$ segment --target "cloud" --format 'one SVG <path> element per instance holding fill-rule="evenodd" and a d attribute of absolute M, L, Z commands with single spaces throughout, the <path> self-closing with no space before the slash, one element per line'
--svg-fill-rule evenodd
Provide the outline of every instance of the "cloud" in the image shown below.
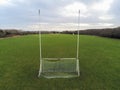
<path fill-rule="evenodd" d="M 71 30 L 75 31 L 73 30 L 78 30 L 78 24 L 74 23 L 33 23 L 35 24 L 27 25 L 28 26 L 24 28 L 27 28 L 24 30 L 34 30 L 37 31 L 35 30 L 48 31 L 60 31 L 69 30 L 73 31 Z M 84 30 L 82 29 L 87 29 L 83 27 L 88 27 L 91 25 L 87 23 L 82 23 L 81 22 L 80 27 L 79 29 Z"/>
<path fill-rule="evenodd" d="M 72 3 L 64 7 L 60 8 L 59 9 L 59 14 L 60 14 L 65 17 L 74 17 L 78 15 L 78 12 L 80 8 L 81 13 L 81 17 L 86 17 L 90 15 L 86 12 L 88 12 L 88 8 L 84 3 L 80 2 L 75 2 L 73 3 Z"/>
<path fill-rule="evenodd" d="M 110 15 L 109 11 L 112 5 L 113 1 L 114 0 L 100 0 L 98 1 L 94 1 L 93 3 L 89 4 L 85 4 L 85 2 L 80 2 L 82 1 L 77 2 L 79 1 L 72 3 L 70 3 L 63 7 L 62 8 L 60 7 L 58 11 L 59 11 L 58 13 L 64 17 L 74 17 L 78 15 L 78 10 L 80 9 L 81 11 L 81 15 L 80 13 L 81 18 L 85 18 L 90 19 L 91 17 L 95 17 L 93 18 L 99 21 L 100 20 L 104 20 L 102 21 L 107 20 L 105 21 L 110 20 L 114 18 L 112 15 Z"/>
<path fill-rule="evenodd" d="M 90 23 L 92 24 L 84 23 L 80 23 L 80 27 L 78 29 L 78 24 L 72 23 L 50 23 L 52 24 L 48 23 L 34 23 L 36 24 L 26 25 L 28 26 L 23 28 L 26 30 L 31 30 L 38 31 L 36 30 L 45 31 L 64 31 L 68 30 L 72 31 L 76 30 L 80 29 L 78 30 L 91 29 L 96 29 L 94 28 L 98 29 L 103 28 L 108 28 L 116 26 L 112 23 Z"/>
<path fill-rule="evenodd" d="M 21 28 L 21 27 L 28 30 L 31 28 L 28 28 L 35 25 L 39 22 L 38 17 L 38 9 L 41 9 L 41 17 L 40 15 L 41 21 L 41 27 L 47 29 L 47 27 L 51 29 L 59 29 L 64 30 L 62 29 L 67 29 L 71 30 L 72 29 L 76 29 L 78 12 L 79 8 L 81 11 L 80 15 L 81 17 L 80 23 L 81 25 L 80 29 L 95 28 L 108 27 L 112 27 L 120 24 L 119 20 L 120 18 L 120 11 L 119 13 L 120 5 L 120 1 L 118 0 L 0 0 L 0 26 L 1 28 L 6 26 L 8 29 L 9 25 L 11 27 L 16 27 Z"/>
<path fill-rule="evenodd" d="M 0 5 L 4 5 L 9 3 L 9 0 L 0 0 Z"/>
<path fill-rule="evenodd" d="M 98 17 L 100 20 L 102 20 L 106 21 L 114 19 L 114 17 L 110 15 L 105 15 Z"/>
<path fill-rule="evenodd" d="M 96 25 L 104 27 L 104 26 L 107 27 L 105 26 L 109 27 L 115 25 L 111 23 L 99 23 Z"/>
<path fill-rule="evenodd" d="M 113 3 L 114 0 L 100 0 L 102 1 L 94 2 L 92 5 L 92 9 L 98 12 L 100 12 L 105 13 L 109 11 L 112 3 Z"/>
<path fill-rule="evenodd" d="M 14 4 L 13 5 L 12 0 L 0 0 L 0 6 L 8 6 L 6 7 L 10 6 L 13 6 Z"/>

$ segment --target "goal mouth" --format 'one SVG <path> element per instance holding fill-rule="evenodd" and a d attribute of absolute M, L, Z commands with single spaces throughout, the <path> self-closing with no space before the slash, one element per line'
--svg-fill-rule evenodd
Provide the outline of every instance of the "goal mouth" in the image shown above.
<path fill-rule="evenodd" d="M 42 67 L 41 76 L 45 77 L 46 78 L 67 78 L 78 77 L 79 75 L 78 76 L 79 71 L 76 64 L 77 64 L 77 59 L 75 58 L 43 58 L 42 61 Z"/>

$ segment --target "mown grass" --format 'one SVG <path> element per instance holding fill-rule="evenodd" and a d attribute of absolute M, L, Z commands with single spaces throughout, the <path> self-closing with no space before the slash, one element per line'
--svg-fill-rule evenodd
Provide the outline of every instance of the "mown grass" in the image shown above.
<path fill-rule="evenodd" d="M 61 79 L 53 79 L 39 78 L 37 77 L 39 68 L 39 50 L 38 35 L 27 35 L 29 36 L 25 36 L 12 38 L 1 39 L 0 42 L 0 90 L 119 90 L 120 88 L 120 40 L 114 39 L 104 38 L 100 37 L 92 36 L 81 35 L 80 38 L 80 53 L 79 53 L 81 76 L 77 78 Z M 74 57 L 76 52 L 75 50 L 76 46 L 76 36 L 70 35 L 43 35 L 42 38 L 43 42 L 42 46 L 43 54 L 44 57 Z"/>

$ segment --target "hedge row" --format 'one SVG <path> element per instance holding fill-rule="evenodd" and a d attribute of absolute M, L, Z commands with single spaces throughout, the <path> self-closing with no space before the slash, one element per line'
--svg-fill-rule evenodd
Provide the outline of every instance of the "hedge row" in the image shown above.
<path fill-rule="evenodd" d="M 81 30 L 78 32 L 82 35 L 93 35 L 105 37 L 114 38 L 120 38 L 120 27 L 116 27 L 118 28 L 113 28 L 99 29 L 91 29 L 85 30 Z M 61 33 L 72 34 L 74 34 L 72 33 L 77 34 L 77 31 L 71 31 L 73 32 L 65 31 Z"/>
<path fill-rule="evenodd" d="M 35 31 L 34 32 L 32 31 L 25 31 L 13 29 L 8 29 L 6 30 L 0 29 L 0 37 L 8 37 L 16 35 L 21 35 L 34 34 L 39 33 Z"/>
<path fill-rule="evenodd" d="M 118 28 L 113 28 L 99 29 L 95 29 L 81 30 L 78 32 L 82 35 L 93 35 L 106 37 L 115 38 L 120 38 L 120 27 L 116 27 Z M 22 35 L 33 34 L 37 34 L 40 32 L 36 31 L 25 31 L 13 29 L 9 30 L 11 29 L 7 30 L 4 30 L 0 29 L 0 37 L 6 37 L 16 35 Z M 55 34 L 59 33 L 64 34 L 77 34 L 77 31 L 65 31 L 61 32 L 53 31 L 42 31 L 42 34 L 47 34 L 45 33 L 50 34 Z"/>

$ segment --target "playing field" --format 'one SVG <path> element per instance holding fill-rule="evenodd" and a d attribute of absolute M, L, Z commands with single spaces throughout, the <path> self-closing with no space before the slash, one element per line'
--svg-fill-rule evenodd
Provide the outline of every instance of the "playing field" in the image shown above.
<path fill-rule="evenodd" d="M 80 35 L 80 51 L 79 55 L 80 63 L 80 69 L 81 73 L 80 77 L 75 78 L 63 79 L 54 79 L 38 78 L 39 64 L 39 42 L 38 35 L 28 35 L 26 36 L 16 37 L 10 38 L 0 39 L 0 90 L 120 90 L 120 40 L 118 39 L 113 39 L 105 38 L 94 36 Z M 42 35 L 42 45 L 43 57 L 49 58 L 64 57 L 71 58 L 76 56 L 76 35 L 68 35 L 60 34 L 62 35 L 54 34 L 50 34 L 48 35 Z"/>

